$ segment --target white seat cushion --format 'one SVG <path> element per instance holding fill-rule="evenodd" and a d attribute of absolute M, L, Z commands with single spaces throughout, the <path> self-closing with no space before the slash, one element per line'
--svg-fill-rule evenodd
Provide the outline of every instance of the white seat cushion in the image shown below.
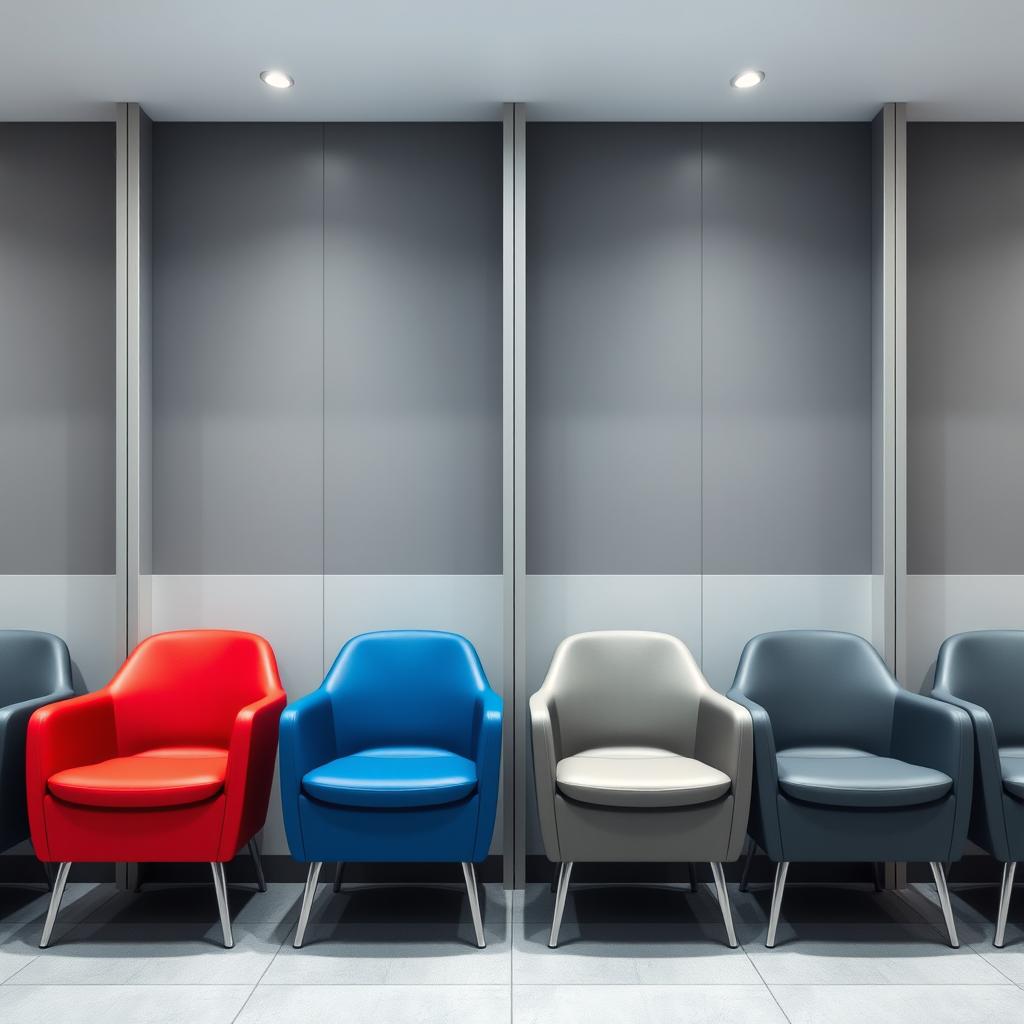
<path fill-rule="evenodd" d="M 662 749 L 647 747 L 605 747 L 588 750 L 562 760 L 556 766 L 556 785 L 563 795 L 577 801 L 604 806 L 642 808 L 691 806 L 716 800 L 731 789 L 731 780 L 727 775 L 703 762 Z"/>

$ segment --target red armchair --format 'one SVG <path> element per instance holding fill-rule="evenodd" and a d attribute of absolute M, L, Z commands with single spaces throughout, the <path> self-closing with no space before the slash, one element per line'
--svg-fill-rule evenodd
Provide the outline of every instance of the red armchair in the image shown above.
<path fill-rule="evenodd" d="M 72 862 L 210 862 L 226 948 L 233 945 L 223 866 L 248 842 L 256 862 L 261 891 L 265 888 L 253 838 L 265 822 L 276 756 L 278 720 L 286 702 L 271 645 L 260 636 L 234 631 L 198 630 L 158 634 L 140 643 L 105 689 L 39 709 L 29 722 L 26 755 L 27 802 L 32 839 L 39 860 L 60 863 L 40 944 L 48 946 Z"/>

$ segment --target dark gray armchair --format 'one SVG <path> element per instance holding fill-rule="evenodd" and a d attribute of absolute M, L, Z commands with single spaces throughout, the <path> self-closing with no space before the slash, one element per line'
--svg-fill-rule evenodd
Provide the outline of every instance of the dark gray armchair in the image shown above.
<path fill-rule="evenodd" d="M 48 633 L 20 630 L 0 630 L 0 852 L 30 837 L 26 808 L 25 753 L 26 733 L 30 717 L 36 709 L 73 696 L 70 655 L 64 641 Z"/>
<path fill-rule="evenodd" d="M 1004 865 L 994 944 L 1002 948 L 1017 860 L 1024 859 L 1024 630 L 995 630 L 962 633 L 948 638 L 939 650 L 932 696 L 962 709 L 969 715 L 974 729 L 975 743 L 974 798 L 968 837 Z"/>
<path fill-rule="evenodd" d="M 729 696 L 752 713 L 754 742 L 754 788 L 749 829 L 752 839 L 777 863 L 766 945 L 774 945 L 789 862 L 839 862 L 928 861 L 931 866 L 952 947 L 958 943 L 942 862 L 959 859 L 965 842 L 971 801 L 973 745 L 970 723 L 965 712 L 900 688 L 873 647 L 863 638 L 847 633 L 799 630 L 764 634 L 747 642 Z"/>

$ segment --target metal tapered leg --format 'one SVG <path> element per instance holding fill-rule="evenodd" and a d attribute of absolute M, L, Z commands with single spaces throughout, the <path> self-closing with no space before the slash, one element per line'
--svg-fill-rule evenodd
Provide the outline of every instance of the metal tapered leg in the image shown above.
<path fill-rule="evenodd" d="M 256 874 L 258 890 L 266 893 L 267 889 L 262 863 L 261 856 L 255 841 L 255 837 L 248 842 L 248 849 L 254 864 Z"/>
<path fill-rule="evenodd" d="M 959 944 L 943 865 L 939 862 L 929 862 L 935 881 L 939 900 L 946 926 L 950 944 L 952 948 L 959 948 Z"/>
<path fill-rule="evenodd" d="M 873 871 L 874 887 L 876 893 L 881 893 L 884 889 L 884 865 L 880 862 L 872 862 Z"/>
<path fill-rule="evenodd" d="M 1007 862 L 1004 866 L 1002 880 L 996 928 L 994 946 L 1002 948 L 1005 942 L 1005 931 L 1014 880 L 1016 862 Z"/>
<path fill-rule="evenodd" d="M 293 944 L 295 948 L 300 948 L 303 944 L 305 933 L 307 927 L 319 877 L 324 862 L 311 862 L 309 867 L 303 895 L 300 916 Z"/>
<path fill-rule="evenodd" d="M 766 947 L 773 948 L 776 942 L 776 935 L 786 879 L 790 862 L 782 861 L 777 864 L 773 888 L 768 931 L 766 941 Z"/>
<path fill-rule="evenodd" d="M 486 943 L 483 929 L 476 874 L 474 864 L 470 862 L 462 862 L 462 866 L 476 938 L 477 946 L 482 949 L 486 947 Z"/>
<path fill-rule="evenodd" d="M 552 926 L 549 941 L 549 948 L 556 948 L 569 885 L 570 878 L 574 862 L 568 861 L 560 864 Z"/>
<path fill-rule="evenodd" d="M 697 878 L 694 863 L 688 863 L 688 872 L 690 891 L 692 893 L 697 893 Z"/>
<path fill-rule="evenodd" d="M 337 862 L 335 872 L 333 886 L 333 892 L 337 894 L 341 892 L 344 869 L 344 862 Z"/>
<path fill-rule="evenodd" d="M 711 862 L 710 864 L 727 935 L 728 945 L 732 948 L 736 948 L 738 944 L 734 928 L 729 898 L 723 869 L 720 862 Z"/>
<path fill-rule="evenodd" d="M 749 876 L 755 853 L 757 848 L 756 844 L 753 840 L 748 838 L 748 845 L 740 882 L 739 891 L 746 893 L 749 888 Z"/>
<path fill-rule="evenodd" d="M 224 948 L 232 948 L 234 944 L 231 925 L 230 914 L 227 896 L 227 887 L 224 866 L 222 862 L 211 862 L 211 866 L 222 930 Z"/>
<path fill-rule="evenodd" d="M 48 948 L 59 908 L 64 892 L 70 868 L 72 862 L 61 862 L 57 871 L 53 886 L 48 910 L 39 944 L 40 948 Z"/>

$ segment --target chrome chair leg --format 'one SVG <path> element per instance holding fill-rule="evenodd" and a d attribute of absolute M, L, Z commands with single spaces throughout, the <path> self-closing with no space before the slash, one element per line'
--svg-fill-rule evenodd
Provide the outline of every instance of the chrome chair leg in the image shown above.
<path fill-rule="evenodd" d="M 320 873 L 323 865 L 322 861 L 310 862 L 303 895 L 299 920 L 293 945 L 297 949 L 302 947 L 309 920 L 312 904 L 314 899 Z"/>
<path fill-rule="evenodd" d="M 251 838 L 248 844 L 248 849 L 254 864 L 256 874 L 258 890 L 266 893 L 267 889 L 262 863 L 261 856 L 254 838 Z"/>
<path fill-rule="evenodd" d="M 483 928 L 475 868 L 474 864 L 470 862 L 462 862 L 462 866 L 478 948 L 486 948 L 486 943 Z"/>
<path fill-rule="evenodd" d="M 994 942 L 994 946 L 1002 948 L 1005 942 L 1005 932 L 1014 881 L 1016 862 L 1008 862 L 1004 864 Z"/>
<path fill-rule="evenodd" d="M 690 892 L 695 894 L 697 891 L 697 879 L 695 867 L 694 863 L 687 863 Z"/>
<path fill-rule="evenodd" d="M 734 928 L 729 898 L 723 869 L 721 863 L 711 862 L 710 864 L 726 931 L 728 944 L 732 948 L 736 948 L 738 944 Z"/>
<path fill-rule="evenodd" d="M 227 896 L 227 887 L 224 866 L 222 862 L 211 862 L 211 866 L 222 930 L 224 948 L 232 948 L 234 944 L 231 925 L 230 914 Z"/>
<path fill-rule="evenodd" d="M 574 862 L 568 861 L 560 863 L 557 888 L 552 926 L 548 944 L 550 948 L 556 948 L 568 890 L 570 878 Z"/>
<path fill-rule="evenodd" d="M 935 881 L 939 900 L 946 926 L 950 944 L 952 948 L 959 948 L 959 944 L 943 865 L 939 862 L 929 862 Z"/>
<path fill-rule="evenodd" d="M 344 869 L 344 862 L 339 861 L 336 865 L 333 886 L 333 892 L 337 894 L 341 892 Z"/>
<path fill-rule="evenodd" d="M 790 862 L 782 861 L 777 864 L 776 869 L 772 895 L 769 922 L 766 943 L 766 948 L 773 948 L 776 943 L 776 936 L 786 879 Z"/>
<path fill-rule="evenodd" d="M 881 893 L 885 889 L 884 880 L 884 865 L 880 862 L 872 862 L 874 887 L 876 893 Z"/>
<path fill-rule="evenodd" d="M 739 887 L 739 891 L 746 893 L 749 889 L 749 876 L 754 857 L 757 847 L 753 839 L 748 837 L 748 845 L 747 849 Z"/>
<path fill-rule="evenodd" d="M 49 906 L 43 929 L 42 935 L 39 944 L 40 948 L 48 948 L 59 908 L 64 892 L 70 868 L 72 862 L 61 862 L 57 870 L 52 889 Z"/>

